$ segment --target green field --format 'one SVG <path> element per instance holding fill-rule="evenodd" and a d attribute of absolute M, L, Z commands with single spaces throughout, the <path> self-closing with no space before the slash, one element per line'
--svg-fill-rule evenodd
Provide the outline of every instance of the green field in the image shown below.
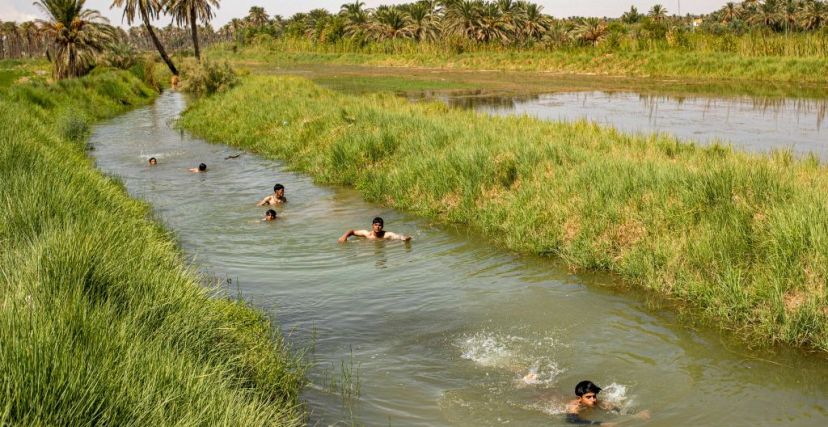
<path fill-rule="evenodd" d="M 828 352 L 828 294 L 824 285 L 828 273 L 828 170 L 813 157 L 798 161 L 787 151 L 764 156 L 742 153 L 720 145 L 702 147 L 664 136 L 632 136 L 588 123 L 551 123 L 523 117 L 499 118 L 449 108 L 439 103 L 411 103 L 387 94 L 355 96 L 336 93 L 296 77 L 249 77 L 235 90 L 192 104 L 180 125 L 209 140 L 226 143 L 280 159 L 323 183 L 354 186 L 369 200 L 447 222 L 470 225 L 504 247 L 522 252 L 559 257 L 576 269 L 613 271 L 634 287 L 653 291 L 687 306 L 701 317 L 762 343 L 785 343 Z"/>
<path fill-rule="evenodd" d="M 303 382 L 304 364 L 289 353 L 286 344 L 266 315 L 236 300 L 225 297 L 216 284 L 186 266 L 171 234 L 153 219 L 148 204 L 131 199 L 117 179 L 103 176 L 84 152 L 91 123 L 152 101 L 157 94 L 129 72 L 98 69 L 91 76 L 50 84 L 35 82 L 15 84 L 0 94 L 0 307 L 0 388 L 4 389 L 0 410 L 0 425 L 303 425 L 304 416 L 297 397 Z"/>

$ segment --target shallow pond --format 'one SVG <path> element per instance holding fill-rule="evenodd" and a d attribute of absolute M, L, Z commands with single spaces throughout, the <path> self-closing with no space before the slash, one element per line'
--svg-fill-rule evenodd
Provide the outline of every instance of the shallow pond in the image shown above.
<path fill-rule="evenodd" d="M 290 172 L 279 162 L 245 153 L 226 160 L 239 152 L 224 145 L 209 145 L 171 127 L 186 103 L 181 95 L 167 92 L 153 105 L 133 111 L 96 127 L 91 141 L 99 168 L 122 179 L 130 193 L 151 203 L 158 217 L 175 232 L 186 254 L 201 271 L 231 281 L 230 292 L 239 291 L 245 299 L 273 314 L 293 344 L 314 350 L 309 356 L 315 363 L 304 398 L 310 410 L 310 425 L 474 426 L 501 425 L 538 426 L 566 425 L 561 412 L 577 381 L 588 378 L 605 387 L 603 395 L 628 411 L 651 409 L 651 421 L 630 421 L 624 425 L 670 426 L 685 425 L 828 425 L 828 364 L 824 357 L 783 350 L 752 351 L 712 330 L 693 326 L 635 294 L 618 292 L 614 278 L 598 274 L 573 275 L 550 259 L 518 256 L 489 246 L 477 236 L 364 202 L 353 190 L 316 186 L 309 177 Z M 335 242 L 346 229 L 367 227 L 377 214 L 385 218 L 387 229 L 414 235 L 413 243 Z M 278 181 L 286 186 L 289 204 L 279 209 L 279 219 L 270 223 L 260 222 L 264 209 L 254 206 Z M 591 419 L 622 420 L 626 416 L 596 412 Z M 200 162 L 208 164 L 208 173 L 197 174 L 186 171 Z M 150 155 L 159 158 L 157 167 L 146 166 Z"/>

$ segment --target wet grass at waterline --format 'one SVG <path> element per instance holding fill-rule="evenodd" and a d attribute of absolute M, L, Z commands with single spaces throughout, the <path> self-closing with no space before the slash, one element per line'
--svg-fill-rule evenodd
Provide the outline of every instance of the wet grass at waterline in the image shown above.
<path fill-rule="evenodd" d="M 51 84 L 29 84 L 14 86 L 0 98 L 0 302 L 0 425 L 300 425 L 303 417 L 296 401 L 302 382 L 302 364 L 287 352 L 286 345 L 265 315 L 198 283 L 202 278 L 185 266 L 171 235 L 153 220 L 148 205 L 130 198 L 117 180 L 102 176 L 83 152 L 90 123 L 151 101 L 156 94 L 130 73 L 103 70 L 88 77 Z"/>
<path fill-rule="evenodd" d="M 664 136 L 633 136 L 585 122 L 555 123 L 524 117 L 495 117 L 453 109 L 438 103 L 410 103 L 389 94 L 350 96 L 330 91 L 303 79 L 291 77 L 250 77 L 236 90 L 194 103 L 179 123 L 200 136 L 282 159 L 324 183 L 354 186 L 372 201 L 450 222 L 471 225 L 507 248 L 524 252 L 559 256 L 575 268 L 613 271 L 631 283 L 694 306 L 702 316 L 763 343 L 780 342 L 828 351 L 828 310 L 825 285 L 828 267 L 828 171 L 813 157 L 799 161 L 786 151 L 763 156 L 738 152 L 721 145 L 703 147 Z"/>

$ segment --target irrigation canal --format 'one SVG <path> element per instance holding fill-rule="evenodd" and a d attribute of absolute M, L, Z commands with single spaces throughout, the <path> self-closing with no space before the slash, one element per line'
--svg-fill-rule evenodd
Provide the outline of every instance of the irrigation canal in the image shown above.
<path fill-rule="evenodd" d="M 130 193 L 151 203 L 159 219 L 175 232 L 189 260 L 204 273 L 232 281 L 229 292 L 240 291 L 244 298 L 273 314 L 293 344 L 314 350 L 308 357 L 315 361 L 304 397 L 311 413 L 309 425 L 476 426 L 564 426 L 563 405 L 578 381 L 589 378 L 607 389 L 602 394 L 628 410 L 651 409 L 653 419 L 624 424 L 656 426 L 706 425 L 759 426 L 767 425 L 828 426 L 828 364 L 824 358 L 791 350 L 752 350 L 709 329 L 693 326 L 642 295 L 618 292 L 614 278 L 598 274 L 572 274 L 549 259 L 520 256 L 491 247 L 476 235 L 367 203 L 354 190 L 316 186 L 309 177 L 290 172 L 283 164 L 246 153 L 234 159 L 224 159 L 239 152 L 226 146 L 207 144 L 173 128 L 173 122 L 187 104 L 179 93 L 164 93 L 157 102 L 97 126 L 91 139 L 98 168 L 122 179 Z M 347 228 L 366 227 L 376 215 L 385 217 L 386 229 L 414 235 L 413 243 L 355 241 L 339 245 L 336 240 Z M 278 181 L 286 186 L 289 201 L 272 224 L 259 221 L 265 209 L 254 206 Z M 185 170 L 205 161 L 210 171 L 198 175 Z M 609 414 L 594 414 L 593 418 L 608 421 L 625 417 Z M 159 166 L 147 167 L 150 155 L 159 158 Z"/>

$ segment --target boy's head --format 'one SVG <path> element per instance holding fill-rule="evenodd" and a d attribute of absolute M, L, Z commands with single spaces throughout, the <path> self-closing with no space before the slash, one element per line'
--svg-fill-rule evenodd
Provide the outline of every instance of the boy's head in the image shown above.
<path fill-rule="evenodd" d="M 150 165 L 156 165 L 157 163 L 157 159 L 154 157 L 150 157 L 148 161 Z"/>
<path fill-rule="evenodd" d="M 377 232 L 381 231 L 384 225 L 384 220 L 380 217 L 375 217 L 372 222 L 372 227 L 373 231 Z"/>
<path fill-rule="evenodd" d="M 207 167 L 208 166 L 204 163 L 200 163 L 198 167 L 198 169 L 201 173 L 202 172 L 206 171 Z"/>
<path fill-rule="evenodd" d="M 277 215 L 276 211 L 272 209 L 268 210 L 267 210 L 265 214 L 265 220 L 267 221 L 271 221 L 275 219 Z"/>
<path fill-rule="evenodd" d="M 274 188 L 274 193 L 276 193 L 280 198 L 284 193 L 285 187 L 281 184 L 275 184 L 273 190 Z"/>
<path fill-rule="evenodd" d="M 586 380 L 578 383 L 575 389 L 575 393 L 579 398 L 579 402 L 583 405 L 588 407 L 592 407 L 596 405 L 598 401 L 597 395 L 602 389 L 590 381 Z"/>

